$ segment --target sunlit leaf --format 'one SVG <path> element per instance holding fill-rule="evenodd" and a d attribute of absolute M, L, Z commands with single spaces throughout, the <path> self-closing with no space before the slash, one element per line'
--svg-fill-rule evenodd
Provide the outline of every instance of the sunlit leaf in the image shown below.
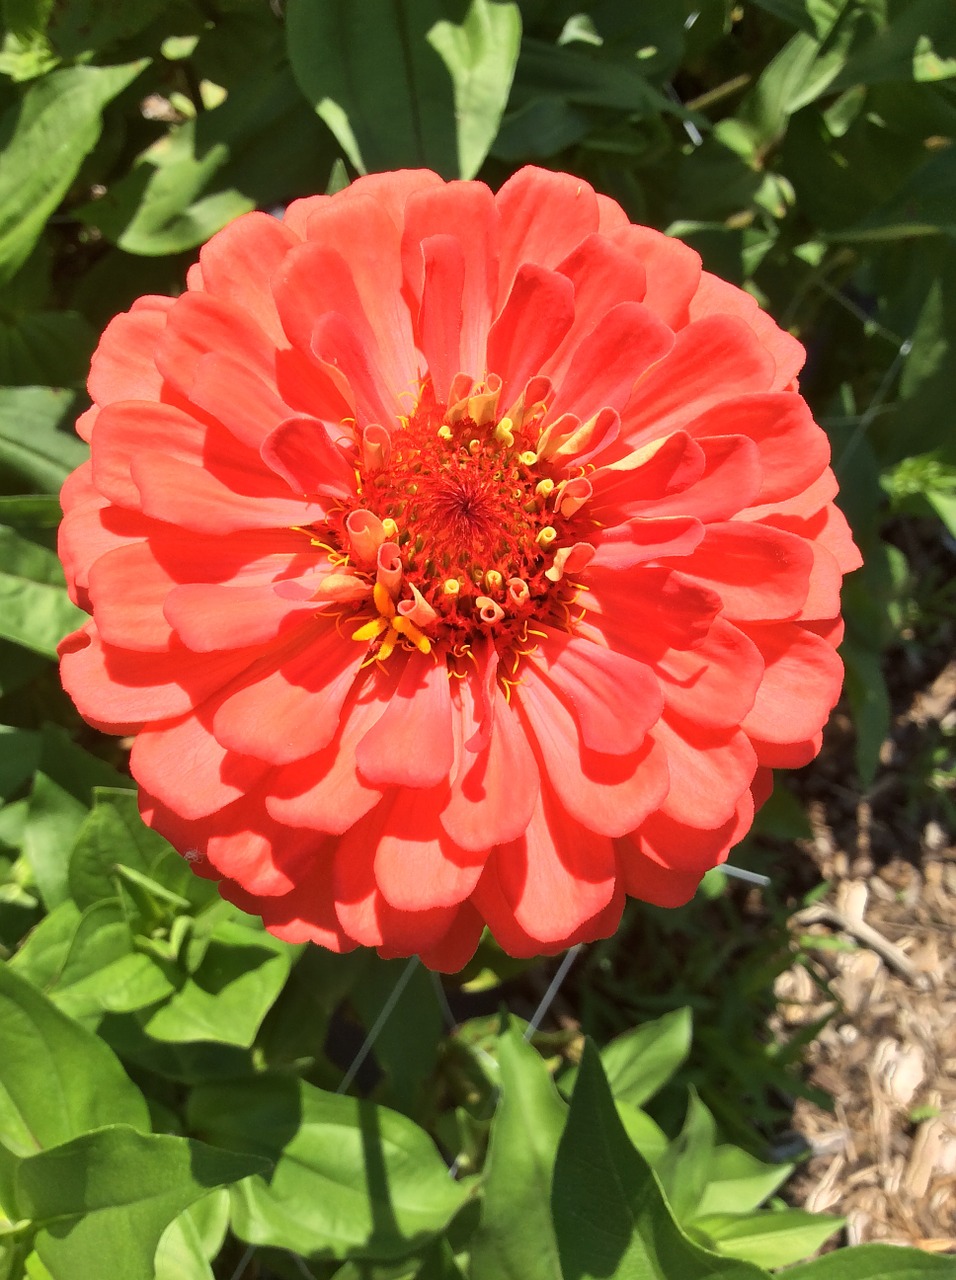
<path fill-rule="evenodd" d="M 275 1171 L 267 1178 L 256 1176 L 245 1180 L 233 1191 L 232 1226 L 237 1235 L 248 1242 L 290 1249 L 305 1256 L 382 1260 L 401 1257 L 418 1249 L 444 1228 L 467 1197 L 466 1189 L 454 1181 L 426 1133 L 403 1115 L 347 1096 L 327 1093 L 299 1080 L 262 1076 L 254 1081 L 210 1085 L 193 1091 L 189 1113 L 191 1127 L 210 1141 L 233 1150 L 253 1151 L 275 1161 Z"/>
<path fill-rule="evenodd" d="M 95 1280 L 104 1275 L 122 1276 L 124 1280 L 155 1280 L 154 1258 L 161 1233 L 183 1209 L 215 1187 L 230 1184 L 265 1163 L 255 1157 L 217 1150 L 191 1139 L 165 1135 L 147 1135 L 120 1124 L 90 1132 L 22 1161 L 17 1174 L 17 1208 L 22 1216 L 32 1219 L 39 1229 L 36 1241 L 37 1252 L 55 1280 Z"/>
<path fill-rule="evenodd" d="M 472 1280 L 562 1280 L 550 1210 L 552 1175 L 559 1141 L 568 1112 L 539 1053 L 525 1041 L 512 1023 L 499 1040 L 498 1057 L 501 1075 L 501 1097 L 493 1121 L 485 1173 L 481 1223 L 470 1246 Z"/>
<path fill-rule="evenodd" d="M 85 156 L 95 147 L 100 135 L 102 109 L 140 74 L 147 62 L 141 61 L 114 67 L 79 66 L 55 72 L 40 79 L 26 91 L 21 108 L 11 110 L 0 122 L 0 133 L 7 137 L 0 188 L 0 283 L 10 278 L 30 253 L 48 218 L 67 192 Z"/>
<path fill-rule="evenodd" d="M 617 1116 L 597 1051 L 587 1042 L 555 1168 L 552 1201 L 553 1216 L 564 1280 L 644 1280 L 651 1276 L 678 1276 L 683 1280 L 714 1276 L 724 1280 L 755 1280 L 766 1273 L 748 1264 L 722 1258 L 693 1244 L 678 1227 L 665 1201 L 651 1169 L 630 1143 Z"/>

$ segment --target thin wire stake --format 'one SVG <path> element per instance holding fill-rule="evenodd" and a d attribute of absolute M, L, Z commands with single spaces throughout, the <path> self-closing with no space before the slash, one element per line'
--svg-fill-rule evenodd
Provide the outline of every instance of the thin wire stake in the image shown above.
<path fill-rule="evenodd" d="M 408 962 L 370 1030 L 365 1040 L 335 1092 L 341 1094 L 347 1091 L 368 1055 L 396 1005 L 419 963 L 419 957 L 413 956 Z"/>
<path fill-rule="evenodd" d="M 550 1007 L 571 967 L 584 944 L 580 942 L 568 950 L 530 1021 L 523 1036 L 526 1041 L 532 1036 Z"/>
<path fill-rule="evenodd" d="M 240 1260 L 230 1279 L 231 1280 L 240 1280 L 253 1257 L 256 1251 L 256 1245 L 249 1245 Z"/>
<path fill-rule="evenodd" d="M 453 1010 L 450 1005 L 439 974 L 432 969 L 429 974 L 435 993 L 437 1002 L 440 1008 L 447 1027 L 451 1029 L 457 1025 Z"/>
<path fill-rule="evenodd" d="M 716 869 L 728 876 L 750 883 L 766 887 L 772 883 L 771 877 L 725 863 L 719 865 Z"/>

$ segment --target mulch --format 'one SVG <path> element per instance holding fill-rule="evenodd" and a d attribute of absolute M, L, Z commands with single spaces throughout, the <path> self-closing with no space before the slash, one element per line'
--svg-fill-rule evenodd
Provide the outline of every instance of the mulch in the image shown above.
<path fill-rule="evenodd" d="M 843 709 L 834 715 L 820 759 L 797 778 L 796 787 L 809 812 L 813 837 L 801 844 L 830 888 L 824 897 L 792 918 L 795 962 L 777 981 L 773 1034 L 783 1041 L 829 1012 L 829 1022 L 804 1053 L 806 1080 L 832 1098 L 832 1111 L 801 1098 L 795 1104 L 793 1126 L 810 1151 L 788 1188 L 788 1200 L 809 1210 L 831 1212 L 846 1217 L 845 1243 L 882 1242 L 915 1246 L 934 1254 L 956 1253 L 956 823 L 956 616 L 934 620 L 931 635 L 914 637 L 888 657 L 887 672 L 894 717 L 873 785 L 864 790 L 854 776 L 852 723 Z M 928 553 L 956 574 L 956 547 L 938 537 Z"/>

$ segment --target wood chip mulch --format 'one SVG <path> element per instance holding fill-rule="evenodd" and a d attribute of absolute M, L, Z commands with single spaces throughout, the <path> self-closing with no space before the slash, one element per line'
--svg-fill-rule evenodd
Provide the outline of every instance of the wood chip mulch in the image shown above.
<path fill-rule="evenodd" d="M 936 1254 L 956 1253 L 956 860 L 952 789 L 944 777 L 940 790 L 916 787 L 929 748 L 944 755 L 956 738 L 956 662 L 937 646 L 934 667 L 913 691 L 891 690 L 897 713 L 876 780 L 865 794 L 848 775 L 853 741 L 847 717 L 836 715 L 823 760 L 800 783 L 815 835 L 804 846 L 830 887 L 825 897 L 792 918 L 797 959 L 775 984 L 778 1007 L 771 1031 L 784 1041 L 829 1011 L 830 1021 L 804 1054 L 808 1081 L 834 1099 L 831 1112 L 801 1098 L 795 1105 L 794 1127 L 811 1151 L 787 1190 L 791 1202 L 814 1211 L 826 1211 L 846 1217 L 845 1243 L 881 1242 L 911 1245 Z M 941 633 L 950 655 L 956 650 L 956 620 Z M 956 757 L 949 763 L 956 780 Z"/>

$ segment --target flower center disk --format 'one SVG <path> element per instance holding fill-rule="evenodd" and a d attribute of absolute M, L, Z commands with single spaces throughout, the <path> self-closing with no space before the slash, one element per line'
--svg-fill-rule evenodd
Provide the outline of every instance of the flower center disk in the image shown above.
<path fill-rule="evenodd" d="M 563 579 L 571 547 L 594 526 L 574 502 L 561 500 L 565 486 L 544 474 L 533 444 L 540 432 L 540 416 L 530 416 L 520 425 L 493 413 L 494 397 L 477 396 L 468 401 L 469 412 L 437 405 L 427 387 L 415 409 L 390 436 L 376 425 L 364 430 L 356 505 L 341 513 L 343 546 L 348 544 L 349 519 L 367 512 L 383 525 L 387 542 L 379 548 L 374 602 L 381 618 L 353 633 L 356 639 L 376 641 L 375 657 L 387 657 L 400 638 L 423 650 L 462 654 L 478 637 L 493 637 L 499 652 L 524 646 L 532 619 L 563 627 L 570 626 L 569 604 L 578 590 Z"/>

